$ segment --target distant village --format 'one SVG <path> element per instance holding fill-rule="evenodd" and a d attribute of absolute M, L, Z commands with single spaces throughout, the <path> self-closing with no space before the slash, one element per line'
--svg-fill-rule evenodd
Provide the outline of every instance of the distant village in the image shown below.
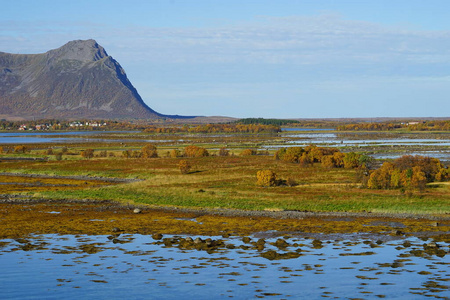
<path fill-rule="evenodd" d="M 21 124 L 17 129 L 21 131 L 43 131 L 50 130 L 71 129 L 85 128 L 84 129 L 91 127 L 92 128 L 106 127 L 108 124 L 105 122 L 89 122 L 73 121 L 75 122 L 65 123 L 56 123 L 28 124 Z M 10 128 L 13 129 L 15 128 Z"/>

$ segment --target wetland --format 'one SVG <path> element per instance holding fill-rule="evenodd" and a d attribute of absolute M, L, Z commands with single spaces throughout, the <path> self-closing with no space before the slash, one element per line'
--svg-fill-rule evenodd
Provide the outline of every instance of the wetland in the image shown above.
<path fill-rule="evenodd" d="M 247 299 L 251 298 L 296 299 L 301 298 L 394 299 L 449 298 L 448 256 L 450 249 L 450 187 L 447 181 L 428 183 L 425 189 L 406 192 L 396 189 L 366 189 L 357 180 L 358 170 L 343 168 L 327 168 L 318 163 L 306 165 L 274 159 L 275 152 L 281 148 L 306 147 L 310 144 L 338 149 L 344 153 L 355 151 L 372 157 L 374 167 L 406 154 L 438 157 L 445 168 L 450 160 L 450 133 L 337 132 L 328 129 L 314 130 L 290 129 L 274 134 L 150 134 L 143 132 L 57 132 L 47 135 L 36 133 L 9 133 L 0 135 L 0 261 L 2 271 L 0 287 L 5 298 L 38 299 L 58 299 L 62 293 L 69 299 L 84 297 L 108 298 L 115 297 L 179 299 L 181 295 L 187 299 L 228 298 Z M 256 185 L 256 172 L 262 169 L 274 170 L 281 181 L 291 183 L 268 187 Z M 191 144 L 208 150 L 209 156 L 189 157 L 179 155 Z M 149 144 L 156 145 L 157 157 L 143 157 L 143 147 Z M 188 161 L 190 169 L 186 174 L 179 171 L 180 160 Z M 87 157 L 86 149 L 93 149 L 93 156 Z M 25 146 L 14 151 L 18 144 Z"/>

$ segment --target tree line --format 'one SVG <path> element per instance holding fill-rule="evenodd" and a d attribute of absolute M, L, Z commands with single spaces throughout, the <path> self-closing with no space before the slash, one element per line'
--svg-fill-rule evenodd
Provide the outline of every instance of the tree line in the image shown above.
<path fill-rule="evenodd" d="M 336 148 L 320 147 L 314 145 L 310 145 L 304 148 L 302 147 L 291 147 L 279 149 L 274 155 L 275 159 L 279 159 L 288 162 L 298 163 L 304 166 L 319 163 L 324 167 L 329 168 L 341 168 L 352 169 L 364 166 L 366 168 L 370 168 L 375 160 L 371 157 L 363 154 L 353 152 L 345 153 L 340 152 L 340 150 Z"/>
<path fill-rule="evenodd" d="M 178 126 L 163 127 L 155 126 L 149 126 L 142 131 L 149 133 L 276 133 L 281 132 L 281 127 L 274 125 L 252 124 L 206 124 L 202 125 L 188 126 L 190 125 Z"/>
<path fill-rule="evenodd" d="M 234 123 L 243 124 L 253 124 L 270 125 L 274 125 L 279 126 L 295 124 L 299 124 L 300 122 L 296 120 L 280 119 L 275 119 L 255 118 L 243 118 L 245 119 L 240 119 L 234 122 Z"/>
<path fill-rule="evenodd" d="M 450 131 L 450 120 L 444 121 L 431 121 L 409 122 L 404 122 L 394 123 L 390 122 L 372 123 L 360 123 L 342 124 L 336 127 L 336 130 L 341 131 L 389 131 L 399 129 L 405 129 L 409 131 Z"/>

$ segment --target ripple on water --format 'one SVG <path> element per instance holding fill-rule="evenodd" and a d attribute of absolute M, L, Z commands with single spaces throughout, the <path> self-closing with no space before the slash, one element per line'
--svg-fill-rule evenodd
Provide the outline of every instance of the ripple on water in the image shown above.
<path fill-rule="evenodd" d="M 301 298 L 335 297 L 344 298 L 390 297 L 411 298 L 422 296 L 441 298 L 448 297 L 448 263 L 446 259 L 449 248 L 448 243 L 423 240 L 411 237 L 378 243 L 365 238 L 357 239 L 351 235 L 349 240 L 342 234 L 338 240 L 310 239 L 302 237 L 260 238 L 253 236 L 244 238 L 228 237 L 161 236 L 157 237 L 127 234 L 111 238 L 106 236 L 66 235 L 41 235 L 12 240 L 0 240 L 0 260 L 3 270 L 0 280 L 0 287 L 4 298 L 51 298 L 63 293 L 67 298 L 94 297 L 120 297 L 145 298 L 150 295 L 155 298 L 176 299 L 180 297 L 204 299 L 214 296 L 245 298 Z"/>

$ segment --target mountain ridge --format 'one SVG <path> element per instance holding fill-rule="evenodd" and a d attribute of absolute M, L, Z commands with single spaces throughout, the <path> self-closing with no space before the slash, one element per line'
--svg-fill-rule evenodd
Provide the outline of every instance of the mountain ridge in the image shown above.
<path fill-rule="evenodd" d="M 71 41 L 60 47 L 40 54 L 15 54 L 0 52 L 0 115 L 26 119 L 58 118 L 63 119 L 90 118 L 119 119 L 151 119 L 177 116 L 169 116 L 158 113 L 146 105 L 128 78 L 124 70 L 116 60 L 107 54 L 106 50 L 93 39 Z"/>

